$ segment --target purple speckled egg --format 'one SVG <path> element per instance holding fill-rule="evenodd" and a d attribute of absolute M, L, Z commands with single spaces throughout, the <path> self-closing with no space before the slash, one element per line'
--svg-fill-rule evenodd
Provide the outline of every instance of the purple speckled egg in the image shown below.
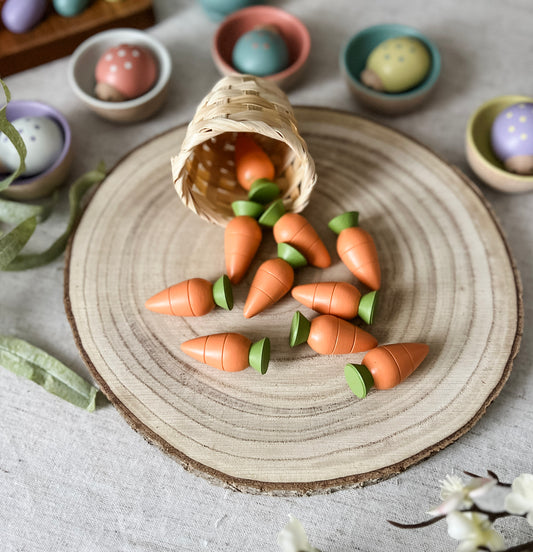
<path fill-rule="evenodd" d="M 518 103 L 504 109 L 494 120 L 491 131 L 491 144 L 494 154 L 503 162 L 506 169 L 519 174 L 529 175 L 533 174 L 533 103 Z"/>
<path fill-rule="evenodd" d="M 24 33 L 28 31 L 38 23 L 43 17 L 47 8 L 47 0 L 6 0 L 3 6 L 1 15 L 3 23 L 7 29 L 14 33 Z"/>

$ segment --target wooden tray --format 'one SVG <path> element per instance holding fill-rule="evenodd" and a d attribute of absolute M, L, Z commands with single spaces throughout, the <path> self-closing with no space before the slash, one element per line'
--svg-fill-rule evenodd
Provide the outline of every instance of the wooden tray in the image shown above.
<path fill-rule="evenodd" d="M 4 28 L 0 28 L 0 76 L 2 77 L 37 66 L 72 53 L 77 46 L 91 35 L 107 29 L 119 27 L 131 27 L 142 29 L 153 25 L 155 21 L 152 9 L 152 0 L 127 0 L 113 3 L 102 0 L 94 0 L 88 8 L 79 15 L 72 17 L 64 17 L 56 13 L 50 5 L 45 18 L 34 28 L 24 34 L 14 34 Z"/>
<path fill-rule="evenodd" d="M 89 204 L 70 246 L 65 275 L 66 310 L 81 354 L 103 391 L 136 430 L 179 460 L 186 469 L 245 492 L 279 494 L 324 492 L 378 481 L 397 473 L 455 441 L 478 421 L 508 378 L 522 332 L 522 306 L 519 279 L 499 225 L 476 187 L 425 147 L 388 128 L 347 113 L 315 108 L 296 108 L 299 127 L 316 162 L 319 180 L 306 213 L 333 254 L 336 238 L 327 228 L 328 219 L 344 210 L 360 210 L 360 224 L 374 235 L 383 268 L 383 285 L 377 321 L 370 330 L 383 343 L 421 340 L 430 344 L 430 354 L 418 371 L 394 390 L 371 392 L 364 401 L 354 398 L 343 378 L 345 361 L 359 361 L 363 355 L 319 357 L 306 344 L 292 350 L 288 344 L 290 321 L 299 304 L 287 296 L 275 307 L 247 322 L 241 313 L 251 278 L 260 262 L 276 254 L 273 239 L 266 230 L 263 247 L 247 280 L 235 288 L 236 302 L 233 312 L 219 310 L 199 319 L 170 317 L 149 312 L 142 306 L 148 297 L 169 285 L 194 276 L 214 280 L 223 270 L 223 228 L 204 222 L 180 203 L 171 183 L 170 160 L 184 138 L 185 126 L 167 132 L 133 151 L 116 166 Z M 231 330 L 243 333 L 254 339 L 269 335 L 272 341 L 272 361 L 265 377 L 250 369 L 236 374 L 220 372 L 191 360 L 180 351 L 180 343 L 195 336 Z M 353 278 L 334 253 L 334 265 L 323 271 L 307 268 L 298 271 L 297 282 Z"/>

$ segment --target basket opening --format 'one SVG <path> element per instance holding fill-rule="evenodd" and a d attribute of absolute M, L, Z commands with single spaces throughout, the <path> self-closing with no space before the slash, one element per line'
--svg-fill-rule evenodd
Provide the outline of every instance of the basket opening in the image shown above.
<path fill-rule="evenodd" d="M 205 208 L 205 199 L 214 213 L 223 214 L 228 217 L 232 218 L 231 202 L 247 198 L 247 191 L 242 188 L 236 180 L 234 159 L 234 145 L 237 136 L 237 132 L 226 132 L 210 138 L 193 148 L 185 163 L 185 186 L 189 191 L 194 203 L 203 203 Z M 294 170 L 294 165 L 302 163 L 296 159 L 294 151 L 284 142 L 256 133 L 251 133 L 254 139 L 270 157 L 276 169 L 276 176 L 275 180 L 282 192 L 282 197 L 290 198 L 294 197 L 294 174 L 299 172 Z"/>

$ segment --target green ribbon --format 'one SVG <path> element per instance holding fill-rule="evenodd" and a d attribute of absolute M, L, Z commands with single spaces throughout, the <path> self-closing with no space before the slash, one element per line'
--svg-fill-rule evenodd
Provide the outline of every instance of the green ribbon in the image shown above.
<path fill-rule="evenodd" d="M 0 335 L 0 365 L 18 375 L 33 381 L 51 393 L 75 405 L 88 411 L 94 411 L 96 397 L 98 390 L 72 370 L 44 351 L 23 340 L 9 336 Z"/>
<path fill-rule="evenodd" d="M 50 215 L 59 195 L 57 190 L 50 199 L 40 205 L 36 205 L 21 203 L 0 198 L 0 221 L 9 224 L 13 224 L 15 225 L 31 217 L 35 216 L 38 223 L 43 222 Z"/>
<path fill-rule="evenodd" d="M 0 222 L 17 225 L 7 234 L 0 232 L 0 270 L 22 270 L 39 266 L 50 262 L 59 256 L 64 250 L 70 234 L 81 214 L 83 197 L 96 184 L 102 181 L 105 176 L 105 165 L 101 162 L 96 169 L 83 175 L 74 183 L 69 191 L 70 216 L 65 231 L 47 250 L 38 254 L 25 255 L 19 254 L 33 234 L 38 223 L 44 221 L 49 215 L 58 197 L 57 192 L 47 201 L 40 205 L 26 204 L 0 199 Z M 57 396 L 88 411 L 93 411 L 98 390 L 62 363 L 42 350 L 25 341 L 13 337 L 0 335 L 0 364 L 16 374 L 28 378 Z M 0 181 L 0 191 L 6 189 L 25 169 L 26 146 L 18 131 L 7 119 L 6 110 L 11 97 L 10 90 L 0 78 L 0 84 L 5 92 L 6 104 L 0 111 L 0 131 L 5 134 L 17 150 L 20 160 L 19 168 L 10 175 Z"/>
<path fill-rule="evenodd" d="M 18 253 L 26 244 L 31 237 L 37 225 L 37 220 L 35 216 L 32 216 L 22 222 L 11 231 L 0 238 L 0 270 L 7 270 L 9 265 L 16 259 Z"/>
<path fill-rule="evenodd" d="M 69 191 L 69 200 L 70 212 L 67 226 L 65 230 L 48 249 L 40 253 L 32 254 L 18 254 L 10 263 L 3 267 L 0 265 L 0 270 L 9 271 L 19 271 L 38 267 L 49 263 L 62 254 L 65 248 L 72 230 L 78 221 L 82 211 L 82 200 L 86 193 L 95 185 L 100 183 L 105 178 L 105 165 L 101 162 L 95 170 L 87 172 L 78 179 L 71 187 Z M 7 239 L 13 231 L 0 239 Z"/>
<path fill-rule="evenodd" d="M 69 198 L 70 214 L 66 229 L 49 248 L 40 253 L 32 254 L 19 254 L 34 232 L 37 224 L 45 220 L 49 215 L 56 202 L 58 195 L 57 191 L 50 200 L 40 205 L 33 205 L 0 199 L 0 222 L 17 225 L 9 233 L 3 234 L 0 230 L 0 271 L 18 271 L 38 267 L 53 261 L 64 251 L 71 232 L 75 226 L 81 214 L 83 197 L 93 186 L 101 182 L 105 176 L 105 165 L 101 162 L 96 169 L 81 176 L 71 187 L 69 191 Z M 6 104 L 0 111 L 0 131 L 6 135 L 19 153 L 20 163 L 19 168 L 6 178 L 0 181 L 0 191 L 8 187 L 25 169 L 26 147 L 22 138 L 15 128 L 7 119 L 6 113 L 7 105 L 11 99 L 11 94 L 6 84 L 0 78 L 0 83 L 4 91 L 6 99 Z"/>
<path fill-rule="evenodd" d="M 0 83 L 3 89 L 6 99 L 6 103 L 0 110 L 0 132 L 4 133 L 16 149 L 20 159 L 19 167 L 10 175 L 0 181 L 0 191 L 6 189 L 17 177 L 25 171 L 25 160 L 27 152 L 25 144 L 22 138 L 16 129 L 7 118 L 6 112 L 7 110 L 7 105 L 11 99 L 11 95 L 9 89 L 2 79 L 0 79 Z"/>

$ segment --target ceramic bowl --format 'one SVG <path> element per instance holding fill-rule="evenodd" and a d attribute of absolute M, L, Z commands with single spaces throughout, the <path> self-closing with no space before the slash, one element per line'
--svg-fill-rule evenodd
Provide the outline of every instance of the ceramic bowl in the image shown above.
<path fill-rule="evenodd" d="M 441 65 L 440 54 L 435 44 L 417 30 L 407 26 L 396 24 L 383 24 L 367 28 L 354 35 L 347 43 L 340 54 L 340 65 L 341 71 L 351 91 L 359 102 L 369 109 L 386 114 L 401 114 L 415 109 L 427 98 L 437 81 L 440 73 Z M 431 57 L 431 67 L 427 76 L 420 84 L 409 90 L 399 93 L 391 93 L 379 92 L 365 86 L 359 78 L 366 65 L 367 58 L 374 48 L 386 40 L 400 36 L 407 36 L 419 39 L 427 48 Z"/>
<path fill-rule="evenodd" d="M 34 101 L 9 101 L 6 110 L 7 120 L 12 121 L 25 116 L 48 117 L 54 120 L 62 130 L 64 141 L 63 149 L 53 165 L 43 172 L 29 177 L 18 177 L 7 189 L 2 192 L 2 196 L 13 199 L 24 200 L 40 198 L 49 194 L 66 180 L 72 161 L 72 144 L 70 127 L 65 117 L 53 107 L 43 103 Z"/>
<path fill-rule="evenodd" d="M 282 88 L 289 88 L 296 83 L 301 76 L 310 51 L 311 41 L 308 30 L 300 20 L 287 12 L 273 6 L 252 6 L 235 12 L 224 20 L 219 27 L 215 35 L 212 48 L 212 56 L 219 71 L 224 76 L 240 74 L 232 65 L 232 53 L 237 40 L 245 33 L 261 25 L 275 25 L 288 47 L 290 63 L 286 69 L 278 73 L 263 78 L 275 83 Z"/>
<path fill-rule="evenodd" d="M 145 119 L 154 114 L 163 104 L 168 92 L 172 64 L 169 52 L 160 42 L 145 32 L 134 29 L 111 29 L 94 35 L 82 43 L 73 53 L 70 60 L 68 70 L 68 77 L 71 88 L 81 101 L 87 105 L 90 109 L 103 118 L 117 122 L 133 122 Z M 158 62 L 159 74 L 155 85 L 147 92 L 139 97 L 121 102 L 109 102 L 98 99 L 94 94 L 95 80 L 94 72 L 97 63 L 102 54 L 108 49 L 122 43 L 137 44 L 150 50 Z"/>
<path fill-rule="evenodd" d="M 465 141 L 466 155 L 470 167 L 479 178 L 488 185 L 501 191 L 513 193 L 527 192 L 533 190 L 533 175 L 520 175 L 507 171 L 501 161 L 494 156 L 490 141 L 492 124 L 497 115 L 506 108 L 514 104 L 522 102 L 533 102 L 533 98 L 525 96 L 513 95 L 507 95 L 494 98 L 483 104 L 470 118 L 467 125 Z"/>
<path fill-rule="evenodd" d="M 200 3 L 210 19 L 214 21 L 220 21 L 235 11 L 253 5 L 261 3 L 261 0 L 200 0 Z"/>

